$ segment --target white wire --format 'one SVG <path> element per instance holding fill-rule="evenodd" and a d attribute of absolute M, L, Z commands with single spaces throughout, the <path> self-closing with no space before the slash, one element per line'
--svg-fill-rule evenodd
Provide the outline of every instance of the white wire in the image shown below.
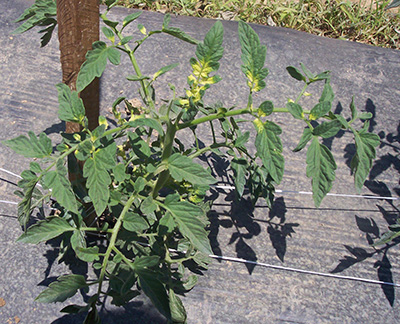
<path fill-rule="evenodd" d="M 328 193 L 327 196 L 343 197 L 350 198 L 356 198 L 375 199 L 396 200 L 400 199 L 399 198 L 395 197 L 373 196 L 353 195 L 348 194 L 344 194 Z M 314 194 L 312 192 L 302 191 L 282 190 L 278 189 L 274 191 L 277 193 L 290 193 L 297 194 L 310 195 Z M 228 185 L 213 185 L 214 189 L 215 188 L 230 190 L 234 190 L 235 188 L 234 186 Z"/>
<path fill-rule="evenodd" d="M 0 203 L 10 204 L 17 205 L 19 204 L 16 202 L 1 200 L 0 199 Z"/>
<path fill-rule="evenodd" d="M 1 168 L 0 167 L 0 171 L 2 171 L 6 173 L 11 175 L 20 179 L 21 179 L 23 178 L 19 175 L 5 169 Z"/>
<path fill-rule="evenodd" d="M 216 259 L 241 263 L 254 265 L 269 268 L 280 270 L 295 272 L 300 273 L 325 277 L 329 277 L 338 279 L 349 280 L 367 283 L 374 284 L 387 285 L 395 287 L 400 287 L 400 284 L 376 280 L 357 277 L 337 275 L 329 273 L 318 272 L 299 269 L 274 265 L 253 261 L 233 257 L 229 257 L 214 255 L 209 255 L 209 257 Z"/>

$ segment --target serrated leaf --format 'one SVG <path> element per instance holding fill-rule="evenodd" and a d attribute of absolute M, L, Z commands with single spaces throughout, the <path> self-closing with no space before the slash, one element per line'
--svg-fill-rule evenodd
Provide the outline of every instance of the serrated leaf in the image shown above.
<path fill-rule="evenodd" d="M 282 154 L 283 149 L 281 140 L 279 136 L 282 132 L 280 127 L 271 121 L 267 121 L 264 123 L 259 119 L 255 119 L 253 123 L 256 129 L 257 133 L 255 141 L 255 145 L 257 149 L 257 154 L 261 159 L 265 168 L 276 183 L 279 184 L 282 180 L 284 168 L 284 158 Z"/>
<path fill-rule="evenodd" d="M 102 214 L 107 206 L 110 194 L 109 190 L 109 186 L 111 183 L 111 178 L 108 171 L 115 166 L 115 143 L 109 145 L 110 149 L 102 148 L 98 150 L 85 162 L 83 170 L 83 175 L 87 180 L 87 186 L 89 189 L 88 193 L 92 201 L 97 214 L 98 215 Z"/>
<path fill-rule="evenodd" d="M 58 217 L 49 217 L 44 220 L 42 220 L 33 225 L 29 227 L 25 233 L 20 236 L 16 241 L 19 242 L 37 244 L 41 242 L 47 241 L 60 235 L 65 232 L 75 230 L 66 220 Z"/>
<path fill-rule="evenodd" d="M 380 139 L 378 135 L 371 133 L 367 132 L 368 127 L 364 126 L 364 128 L 358 132 L 356 131 L 354 132 L 356 148 L 356 153 L 353 158 L 351 162 L 351 168 L 354 174 L 355 186 L 360 192 L 368 175 L 372 166 L 372 160 L 376 157 L 376 153 L 375 149 L 380 143 Z"/>
<path fill-rule="evenodd" d="M 306 174 L 307 172 L 307 177 L 312 178 L 312 185 L 313 197 L 316 207 L 319 207 L 322 200 L 330 190 L 333 182 L 335 178 L 335 171 L 337 167 L 331 152 L 329 150 L 325 145 L 319 143 L 318 138 L 315 136 L 312 142 L 307 151 L 307 156 L 306 161 L 307 165 Z"/>
<path fill-rule="evenodd" d="M 170 287 L 169 292 L 169 302 L 171 313 L 171 317 L 173 322 L 176 323 L 186 323 L 187 317 L 186 311 L 184 306 L 180 298 L 176 295 L 174 291 Z"/>
<path fill-rule="evenodd" d="M 149 297 L 155 307 L 169 320 L 171 320 L 171 313 L 169 305 L 169 299 L 164 286 L 157 278 L 156 273 L 147 270 L 143 271 L 137 271 L 139 284 L 146 296 Z"/>
<path fill-rule="evenodd" d="M 123 226 L 126 230 L 137 233 L 140 233 L 149 228 L 149 225 L 143 217 L 138 214 L 128 212 L 125 216 L 123 220 Z"/>
<path fill-rule="evenodd" d="M 291 115 L 296 119 L 302 120 L 304 117 L 303 111 L 302 107 L 298 104 L 293 102 L 288 102 L 286 105 L 286 107 Z"/>
<path fill-rule="evenodd" d="M 24 191 L 22 200 L 19 202 L 18 207 L 18 219 L 19 223 L 24 229 L 25 230 L 27 225 L 29 221 L 29 219 L 33 209 L 32 204 L 32 196 L 35 189 L 35 187 L 39 179 L 37 178 L 29 181 L 24 184 Z"/>
<path fill-rule="evenodd" d="M 57 302 L 63 302 L 69 298 L 75 295 L 78 290 L 87 287 L 86 279 L 81 275 L 66 275 L 64 276 L 60 276 L 57 280 L 49 285 L 49 287 L 42 292 L 36 297 L 35 301 L 46 303 Z"/>
<path fill-rule="evenodd" d="M 199 251 L 207 255 L 212 254 L 211 248 L 207 233 L 204 228 L 204 224 L 202 222 L 199 218 L 204 214 L 203 210 L 201 208 L 186 201 L 172 201 L 170 202 L 165 202 L 164 206 L 172 215 L 182 235 L 188 239 Z"/>
<path fill-rule="evenodd" d="M 315 136 L 319 136 L 323 138 L 329 138 L 334 136 L 338 133 L 342 126 L 342 123 L 338 120 L 328 122 L 324 122 L 319 125 L 312 131 Z"/>
<path fill-rule="evenodd" d="M 174 63 L 169 65 L 168 65 L 164 67 L 159 70 L 154 74 L 152 79 L 155 80 L 160 76 L 170 71 L 179 65 L 179 63 Z"/>
<path fill-rule="evenodd" d="M 303 149 L 306 145 L 313 137 L 312 132 L 310 128 L 304 128 L 302 136 L 298 144 L 294 150 L 293 148 L 293 152 L 297 152 Z"/>
<path fill-rule="evenodd" d="M 97 41 L 93 43 L 93 49 L 89 51 L 86 55 L 86 60 L 81 67 L 78 76 L 76 83 L 77 92 L 81 92 L 85 88 L 93 81 L 95 77 L 100 77 L 104 71 L 107 63 L 107 58 L 113 65 L 118 65 L 120 62 L 120 52 L 114 47 L 109 47 L 102 41 Z"/>
<path fill-rule="evenodd" d="M 331 109 L 331 102 L 327 101 L 322 101 L 315 105 L 310 112 L 309 119 L 310 120 L 316 120 L 321 117 L 327 114 Z"/>
<path fill-rule="evenodd" d="M 140 210 L 141 210 L 143 214 L 147 215 L 153 212 L 157 209 L 157 205 L 154 202 L 152 197 L 150 196 L 149 196 L 145 198 L 140 206 Z"/>
<path fill-rule="evenodd" d="M 123 23 L 123 28 L 124 28 L 129 24 L 138 18 L 142 13 L 141 10 L 140 12 L 136 12 L 129 15 L 124 18 Z"/>
<path fill-rule="evenodd" d="M 202 185 L 206 185 L 211 184 L 216 182 L 215 178 L 211 176 L 211 174 L 200 165 L 196 163 L 190 158 L 182 155 L 177 152 L 169 157 L 168 162 L 168 169 L 171 175 L 175 180 L 179 181 L 185 180 L 193 184 Z"/>
<path fill-rule="evenodd" d="M 247 165 L 247 160 L 243 158 L 238 158 L 240 159 L 233 159 L 231 163 L 232 170 L 234 171 L 235 183 L 235 187 L 239 197 L 242 197 L 245 187 L 246 183 Z"/>
<path fill-rule="evenodd" d="M 222 46 L 223 38 L 223 32 L 224 32 L 222 24 L 219 20 L 213 26 L 207 33 L 205 37 L 203 42 L 198 44 L 196 50 L 196 56 L 200 62 L 204 65 L 205 63 L 218 62 L 222 58 L 224 50 Z"/>
<path fill-rule="evenodd" d="M 52 195 L 56 198 L 58 203 L 69 211 L 76 214 L 78 213 L 78 209 L 76 199 L 70 183 L 67 177 L 68 172 L 64 165 L 62 160 L 58 160 L 56 165 L 56 169 L 48 172 L 44 176 L 44 183 L 46 187 L 52 190 Z"/>
<path fill-rule="evenodd" d="M 297 68 L 292 66 L 288 66 L 286 69 L 290 75 L 290 76 L 299 81 L 303 81 L 306 82 L 306 78 Z"/>
<path fill-rule="evenodd" d="M 241 67 L 242 72 L 245 74 L 248 80 L 247 84 L 251 91 L 257 92 L 264 88 L 266 85 L 264 81 L 269 72 L 267 68 L 264 68 L 264 66 L 266 55 L 266 50 L 267 50 L 265 45 L 260 45 L 259 37 L 251 27 L 247 24 L 239 20 L 239 25 L 238 30 L 242 53 L 241 57 L 243 64 Z"/>
<path fill-rule="evenodd" d="M 50 139 L 45 133 L 41 133 L 38 138 L 31 130 L 28 133 L 29 138 L 25 136 L 21 135 L 13 139 L 9 140 L 3 141 L 3 144 L 15 151 L 16 153 L 28 158 L 40 158 L 49 157 L 52 152 L 52 144 Z"/>
<path fill-rule="evenodd" d="M 135 127 L 146 126 L 154 129 L 161 135 L 165 134 L 164 133 L 163 129 L 160 123 L 154 119 L 148 118 L 137 118 L 132 121 L 129 122 L 129 126 L 131 127 Z"/>

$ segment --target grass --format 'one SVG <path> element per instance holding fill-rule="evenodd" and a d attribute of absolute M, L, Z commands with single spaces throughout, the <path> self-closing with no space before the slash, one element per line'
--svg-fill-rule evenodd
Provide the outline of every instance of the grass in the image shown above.
<path fill-rule="evenodd" d="M 119 4 L 128 7 L 154 11 L 167 12 L 179 15 L 186 15 L 198 17 L 215 18 L 230 20 L 239 20 L 266 25 L 273 25 L 295 29 L 326 37 L 337 38 L 365 43 L 377 46 L 400 49 L 400 12 L 398 7 L 389 11 L 385 9 L 391 0 L 376 1 L 367 6 L 360 2 L 351 2 L 347 0 L 301 0 L 297 1 L 279 0 L 211 0 L 207 1 L 183 0 L 120 0 Z"/>

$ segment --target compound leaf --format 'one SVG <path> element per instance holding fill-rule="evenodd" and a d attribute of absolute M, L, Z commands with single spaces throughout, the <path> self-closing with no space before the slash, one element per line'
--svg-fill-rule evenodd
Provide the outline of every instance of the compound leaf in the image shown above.
<path fill-rule="evenodd" d="M 17 240 L 19 242 L 37 244 L 49 240 L 58 236 L 64 233 L 64 232 L 74 230 L 74 228 L 65 220 L 61 218 L 53 216 L 40 221 L 28 228 L 26 232 L 20 236 Z"/>
<path fill-rule="evenodd" d="M 256 129 L 257 133 L 255 141 L 255 145 L 257 149 L 257 154 L 261 159 L 265 168 L 276 183 L 279 184 L 282 180 L 284 168 L 284 158 L 282 154 L 282 145 L 281 140 L 279 136 L 282 132 L 280 127 L 271 121 L 267 121 L 264 123 L 259 119 L 255 119 L 253 122 Z"/>
<path fill-rule="evenodd" d="M 39 302 L 47 303 L 56 302 L 62 302 L 75 295 L 78 289 L 87 288 L 87 284 L 85 278 L 81 275 L 66 275 L 60 277 L 54 282 L 49 285 L 49 287 L 42 292 L 37 296 L 35 300 Z"/>
<path fill-rule="evenodd" d="M 182 155 L 177 152 L 169 157 L 168 162 L 168 168 L 172 177 L 176 180 L 179 181 L 185 180 L 193 184 L 202 185 L 206 185 L 211 184 L 216 182 L 215 178 L 211 176 L 211 174 L 200 165 L 196 163 L 190 158 Z"/>
<path fill-rule="evenodd" d="M 319 206 L 322 200 L 330 190 L 333 182 L 335 178 L 335 171 L 337 167 L 331 152 L 329 150 L 325 145 L 319 143 L 318 137 L 314 137 L 312 142 L 307 151 L 307 155 L 306 159 L 307 167 L 306 172 L 308 177 L 312 178 L 312 185 L 313 197 L 316 207 L 320 207 Z"/>
<path fill-rule="evenodd" d="M 3 143 L 10 148 L 16 152 L 16 153 L 28 158 L 40 158 L 49 157 L 53 150 L 51 141 L 45 133 L 41 133 L 37 139 L 36 135 L 30 130 L 28 133 L 29 138 L 25 136 L 21 135 L 13 139 L 4 141 Z"/>
<path fill-rule="evenodd" d="M 81 92 L 85 88 L 93 81 L 95 77 L 100 77 L 104 71 L 107 63 L 107 58 L 113 65 L 118 65 L 120 62 L 120 52 L 116 48 L 112 46 L 108 47 L 105 42 L 101 41 L 97 41 L 93 43 L 92 48 L 86 55 L 86 60 L 81 67 L 78 76 L 76 83 L 77 92 Z"/>

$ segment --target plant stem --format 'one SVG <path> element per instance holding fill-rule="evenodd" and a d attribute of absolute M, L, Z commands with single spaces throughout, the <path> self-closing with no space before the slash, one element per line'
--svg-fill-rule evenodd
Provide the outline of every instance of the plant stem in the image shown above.
<path fill-rule="evenodd" d="M 105 274 L 108 262 L 112 251 L 113 251 L 116 240 L 120 229 L 122 225 L 122 222 L 126 214 L 136 198 L 136 195 L 132 195 L 128 200 L 125 205 L 112 230 L 112 233 L 109 244 L 104 257 L 101 270 L 99 277 L 98 295 L 100 295 L 103 281 L 104 281 Z"/>

